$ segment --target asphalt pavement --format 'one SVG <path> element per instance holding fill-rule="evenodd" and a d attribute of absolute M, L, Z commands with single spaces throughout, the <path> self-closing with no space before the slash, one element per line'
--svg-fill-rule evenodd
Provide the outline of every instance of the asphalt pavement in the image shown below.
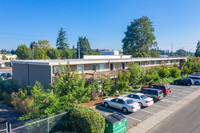
<path fill-rule="evenodd" d="M 197 98 L 192 102 L 188 105 L 187 105 L 183 108 L 171 116 L 169 117 L 164 121 L 160 124 L 150 130 L 148 133 L 184 133 L 200 133 L 200 96 Z"/>

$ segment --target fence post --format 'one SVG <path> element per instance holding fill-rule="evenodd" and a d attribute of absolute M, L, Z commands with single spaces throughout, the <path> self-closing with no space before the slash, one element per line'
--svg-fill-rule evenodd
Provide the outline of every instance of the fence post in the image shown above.
<path fill-rule="evenodd" d="M 49 133 L 49 113 L 48 115 L 48 133 Z"/>
<path fill-rule="evenodd" d="M 6 133 L 8 133 L 8 122 L 6 122 Z"/>
<path fill-rule="evenodd" d="M 12 133 L 11 123 L 10 125 L 9 123 L 10 133 Z"/>

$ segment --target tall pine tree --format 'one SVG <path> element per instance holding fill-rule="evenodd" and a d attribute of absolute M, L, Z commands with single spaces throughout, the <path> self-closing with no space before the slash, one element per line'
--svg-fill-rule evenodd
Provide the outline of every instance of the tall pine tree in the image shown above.
<path fill-rule="evenodd" d="M 196 57 L 200 57 L 200 41 L 198 41 L 195 54 Z"/>
<path fill-rule="evenodd" d="M 66 30 L 65 32 L 63 28 L 62 27 L 59 31 L 58 37 L 56 43 L 57 49 L 68 49 L 69 48 L 69 44 L 66 42 L 68 41 L 66 37 Z"/>
<path fill-rule="evenodd" d="M 91 53 L 91 49 L 88 39 L 85 37 L 79 37 L 77 44 L 77 52 L 78 56 L 76 57 L 83 58 L 83 55 L 86 55 Z"/>

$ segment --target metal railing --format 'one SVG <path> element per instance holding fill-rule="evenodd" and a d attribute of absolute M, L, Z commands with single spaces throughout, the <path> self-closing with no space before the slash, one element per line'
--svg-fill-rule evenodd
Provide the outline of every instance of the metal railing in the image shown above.
<path fill-rule="evenodd" d="M 0 124 L 0 133 L 8 133 L 8 123 L 7 122 L 4 124 Z"/>
<path fill-rule="evenodd" d="M 70 112 L 65 112 L 60 114 L 59 114 L 49 117 L 49 116 L 46 118 L 29 123 L 28 122 L 24 122 L 15 124 L 11 124 L 10 122 L 9 126 L 7 122 L 6 127 L 7 128 L 0 130 L 0 133 L 52 133 L 57 131 L 53 131 L 57 129 L 56 125 L 57 126 L 58 126 L 60 122 L 64 115 L 65 115 Z"/>

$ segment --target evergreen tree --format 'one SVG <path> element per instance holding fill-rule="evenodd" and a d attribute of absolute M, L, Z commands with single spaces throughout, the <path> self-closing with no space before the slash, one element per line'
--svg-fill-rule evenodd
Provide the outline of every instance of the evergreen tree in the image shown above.
<path fill-rule="evenodd" d="M 57 49 L 68 49 L 69 48 L 69 44 L 67 42 L 66 33 L 67 32 L 63 30 L 63 29 L 62 27 L 59 31 L 58 37 L 56 43 Z"/>
<path fill-rule="evenodd" d="M 196 57 L 200 57 L 200 41 L 198 41 L 195 54 Z"/>
<path fill-rule="evenodd" d="M 59 59 L 60 57 L 60 53 L 58 49 L 50 48 L 52 49 L 48 49 L 47 52 L 47 56 L 51 58 L 49 59 Z"/>
<path fill-rule="evenodd" d="M 153 47 L 155 47 L 157 43 L 155 41 L 156 38 L 154 34 L 154 29 L 151 22 L 148 17 L 144 16 L 142 18 L 136 19 L 132 22 L 131 21 L 131 25 L 127 27 L 127 31 L 125 32 L 125 36 L 123 40 L 122 39 L 123 45 L 123 50 L 124 54 L 130 54 L 136 57 L 139 56 L 144 56 L 149 55 L 149 50 Z"/>
<path fill-rule="evenodd" d="M 79 37 L 77 44 L 77 53 L 79 58 L 83 58 L 83 55 L 86 55 L 91 53 L 91 49 L 88 39 L 85 37 Z"/>

